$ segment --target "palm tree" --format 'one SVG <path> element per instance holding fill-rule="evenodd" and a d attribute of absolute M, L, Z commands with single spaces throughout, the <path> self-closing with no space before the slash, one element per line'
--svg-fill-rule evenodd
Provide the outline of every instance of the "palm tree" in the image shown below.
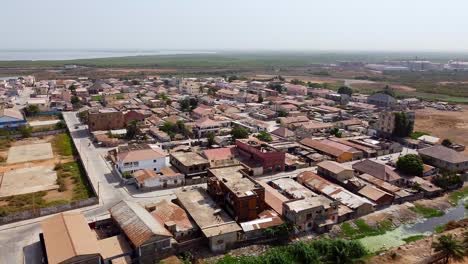
<path fill-rule="evenodd" d="M 451 258 L 456 261 L 458 261 L 463 260 L 465 251 L 465 249 L 461 242 L 460 242 L 454 238 L 451 234 L 447 234 L 449 235 L 443 235 L 439 238 L 437 242 L 433 242 L 432 246 L 435 250 L 437 252 L 444 256 L 444 263 L 448 263 Z"/>

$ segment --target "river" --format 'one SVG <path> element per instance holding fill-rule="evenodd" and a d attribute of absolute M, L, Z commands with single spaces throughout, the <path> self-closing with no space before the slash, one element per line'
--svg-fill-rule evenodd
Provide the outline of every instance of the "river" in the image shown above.
<path fill-rule="evenodd" d="M 366 237 L 358 240 L 370 251 L 375 252 L 384 249 L 386 249 L 402 245 L 406 243 L 403 239 L 410 236 L 419 235 L 425 235 L 427 236 L 432 234 L 437 226 L 445 224 L 452 220 L 459 220 L 464 218 L 468 215 L 464 205 L 468 200 L 465 198 L 464 200 L 460 200 L 457 206 L 447 210 L 443 216 L 423 219 L 416 223 L 412 224 L 402 225 L 397 228 L 382 235 Z"/>

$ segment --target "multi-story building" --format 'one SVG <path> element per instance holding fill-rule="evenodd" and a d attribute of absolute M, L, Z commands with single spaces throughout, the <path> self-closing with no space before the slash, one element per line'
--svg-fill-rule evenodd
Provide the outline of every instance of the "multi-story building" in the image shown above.
<path fill-rule="evenodd" d="M 261 212 L 265 209 L 265 189 L 244 173 L 241 171 L 245 168 L 242 166 L 236 166 L 212 169 L 208 170 L 208 191 L 212 197 L 226 209 L 236 221 L 243 222 L 256 219 Z"/>
<path fill-rule="evenodd" d="M 191 95 L 198 95 L 203 93 L 201 90 L 201 86 L 199 82 L 195 81 L 197 80 L 193 78 L 183 78 L 181 82 L 179 88 L 180 86 L 180 89 L 183 93 Z"/>
<path fill-rule="evenodd" d="M 375 124 L 374 127 L 376 129 L 379 136 L 387 138 L 392 136 L 394 134 L 395 128 L 395 121 L 396 115 L 397 113 L 401 113 L 405 114 L 408 124 L 412 129 L 413 125 L 414 127 L 415 113 L 411 111 L 406 112 L 388 111 L 384 111 L 379 113 L 379 118 Z"/>
<path fill-rule="evenodd" d="M 276 171 L 284 171 L 285 167 L 285 153 L 277 151 L 270 147 L 264 142 L 257 139 L 253 137 L 246 139 L 236 139 L 236 145 L 240 155 L 240 159 L 243 164 L 250 168 L 253 175 L 259 175 Z"/>
<path fill-rule="evenodd" d="M 222 126 L 219 122 L 212 120 L 208 118 L 202 118 L 195 121 L 195 125 L 193 128 L 194 133 L 198 138 L 202 138 L 207 136 L 210 133 L 217 135 L 220 130 Z"/>
<path fill-rule="evenodd" d="M 126 147 L 119 147 L 115 155 L 115 161 L 117 169 L 122 173 L 128 172 L 132 173 L 138 170 L 149 169 L 158 172 L 160 172 L 162 168 L 168 166 L 168 162 L 167 155 L 162 149 L 143 144 L 144 145 L 130 145 Z"/>
<path fill-rule="evenodd" d="M 93 110 L 88 111 L 88 126 L 90 131 L 100 131 L 104 130 L 104 131 L 117 129 L 121 129 L 125 127 L 124 117 L 123 113 L 113 108 L 106 108 L 104 109 L 100 109 L 96 111 L 91 111 Z"/>
<path fill-rule="evenodd" d="M 210 165 L 209 161 L 200 155 L 194 152 L 174 152 L 170 154 L 170 163 L 178 170 L 185 175 L 186 181 L 200 182 L 204 181 L 206 177 L 207 171 Z"/>

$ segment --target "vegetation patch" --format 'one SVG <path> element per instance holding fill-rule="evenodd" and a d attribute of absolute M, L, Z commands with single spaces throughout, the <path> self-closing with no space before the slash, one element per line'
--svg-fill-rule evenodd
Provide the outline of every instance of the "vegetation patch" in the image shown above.
<path fill-rule="evenodd" d="M 48 193 L 44 191 L 40 191 L 40 192 L 18 195 L 0 198 L 0 202 L 4 205 L 0 207 L 0 216 L 5 216 L 12 213 L 34 209 L 42 208 L 64 204 L 69 203 L 69 201 L 63 200 L 58 200 L 50 202 L 47 202 L 42 198 Z"/>
<path fill-rule="evenodd" d="M 419 204 L 415 204 L 415 206 L 411 208 L 410 209 L 414 212 L 419 214 L 426 218 L 429 218 L 443 216 L 445 213 L 443 211 L 436 209 L 423 206 Z"/>
<path fill-rule="evenodd" d="M 455 191 L 449 194 L 449 201 L 452 205 L 456 206 L 460 200 L 462 200 L 468 197 L 468 187 L 465 187 L 457 191 Z"/>
<path fill-rule="evenodd" d="M 66 189 L 65 182 L 65 178 L 71 178 L 73 182 L 73 192 L 72 201 L 76 201 L 86 199 L 92 197 L 93 193 L 85 176 L 85 173 L 81 166 L 76 162 L 69 162 L 59 165 L 57 169 L 57 182 L 59 186 L 59 191 L 65 191 Z"/>
<path fill-rule="evenodd" d="M 430 135 L 429 133 L 420 131 L 414 131 L 414 132 L 410 134 L 410 137 L 413 139 L 417 139 L 422 136 L 426 135 Z"/>
<path fill-rule="evenodd" d="M 442 225 L 438 225 L 434 228 L 434 232 L 437 233 L 441 233 L 445 231 L 446 225 L 447 224 L 440 224 Z"/>
<path fill-rule="evenodd" d="M 102 100 L 102 96 L 100 95 L 93 95 L 92 97 L 91 95 L 91 100 L 94 101 L 101 101 Z"/>
<path fill-rule="evenodd" d="M 73 143 L 71 138 L 68 134 L 65 133 L 61 134 L 57 134 L 54 138 L 52 142 L 52 144 L 57 153 L 62 156 L 71 156 L 76 153 L 75 152 L 73 147 Z"/>
<path fill-rule="evenodd" d="M 415 236 L 411 236 L 401 239 L 407 243 L 409 243 L 420 240 L 426 237 L 427 236 L 421 235 L 413 235 Z"/>
<path fill-rule="evenodd" d="M 384 220 L 377 224 L 377 226 L 373 227 L 369 225 L 362 219 L 358 219 L 353 222 L 355 227 L 354 227 L 348 222 L 341 224 L 341 233 L 342 237 L 350 239 L 359 239 L 364 237 L 371 236 L 381 235 L 395 228 L 390 220 Z"/>
<path fill-rule="evenodd" d="M 367 252 L 361 243 L 357 241 L 349 241 L 340 239 L 332 240 L 322 239 L 309 242 L 298 242 L 290 244 L 290 245 L 271 248 L 261 255 L 257 256 L 236 256 L 226 255 L 221 259 L 215 262 L 217 264 L 264 264 L 287 263 L 352 263 L 366 256 Z"/>

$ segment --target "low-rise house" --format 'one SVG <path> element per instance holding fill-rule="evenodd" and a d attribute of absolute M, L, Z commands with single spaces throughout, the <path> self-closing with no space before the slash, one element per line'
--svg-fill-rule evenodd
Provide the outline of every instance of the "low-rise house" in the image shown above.
<path fill-rule="evenodd" d="M 344 182 L 354 177 L 354 170 L 351 168 L 336 162 L 332 161 L 324 161 L 317 164 L 317 174 L 333 180 L 334 181 L 340 182 Z"/>
<path fill-rule="evenodd" d="M 130 145 L 126 147 L 119 147 L 115 155 L 115 161 L 117 169 L 122 173 L 128 172 L 132 173 L 138 170 L 149 169 L 158 172 L 164 167 L 168 166 L 167 154 L 161 149 L 156 147 L 152 147 L 146 144 L 140 145 Z"/>
<path fill-rule="evenodd" d="M 208 241 L 209 247 L 213 252 L 221 252 L 235 245 L 240 239 L 240 235 L 241 227 L 224 211 L 217 204 L 203 188 L 199 187 L 195 187 L 188 190 L 177 191 L 176 194 L 179 204 L 186 210 L 193 219 L 201 231 L 204 236 Z"/>
<path fill-rule="evenodd" d="M 151 215 L 159 222 L 164 225 L 167 230 L 172 233 L 173 237 L 178 241 L 182 241 L 196 236 L 198 231 L 198 227 L 192 221 L 187 214 L 186 211 L 179 206 L 167 200 L 163 199 L 161 201 L 151 205 Z"/>
<path fill-rule="evenodd" d="M 397 102 L 397 100 L 393 97 L 387 94 L 381 93 L 375 93 L 377 94 L 370 95 L 367 99 L 367 103 L 381 107 L 389 107 L 394 106 Z"/>
<path fill-rule="evenodd" d="M 306 171 L 298 175 L 297 180 L 301 183 L 305 185 L 313 190 L 318 192 L 324 195 L 345 205 L 351 209 L 354 210 L 355 216 L 359 216 L 364 215 L 370 213 L 374 211 L 374 203 L 364 198 L 354 194 L 348 191 L 342 187 L 332 183 L 317 175 L 310 171 Z"/>
<path fill-rule="evenodd" d="M 363 157 L 363 153 L 353 148 L 327 139 L 323 140 L 314 140 L 309 138 L 306 138 L 300 141 L 300 143 L 307 147 L 313 148 L 319 153 L 329 156 L 333 159 L 340 163 L 355 160 L 361 159 Z"/>
<path fill-rule="evenodd" d="M 280 216 L 275 211 L 271 210 L 266 210 L 261 212 L 256 219 L 250 221 L 239 223 L 243 231 L 244 239 L 247 240 L 252 240 L 261 238 L 266 236 L 265 230 L 269 228 L 273 228 L 280 225 L 284 223 Z"/>
<path fill-rule="evenodd" d="M 208 149 L 203 151 L 203 155 L 210 163 L 210 168 L 224 167 L 228 166 L 232 166 L 240 164 L 240 162 L 237 158 L 238 154 L 237 148 L 234 146 L 230 146 L 222 148 Z"/>
<path fill-rule="evenodd" d="M 413 200 L 417 197 L 416 196 L 397 186 L 389 183 L 385 181 L 368 174 L 359 174 L 361 175 L 357 175 L 357 178 L 364 180 L 364 181 L 369 183 L 384 191 L 393 195 L 394 197 L 394 202 L 401 203 L 407 201 Z"/>
<path fill-rule="evenodd" d="M 138 170 L 133 173 L 137 187 L 141 189 L 148 190 L 161 188 L 165 188 L 179 186 L 183 185 L 185 179 L 184 175 L 178 172 L 172 167 L 163 167 L 157 172 L 152 169 L 148 169 Z"/>
<path fill-rule="evenodd" d="M 256 219 L 261 212 L 265 209 L 265 192 L 264 188 L 248 176 L 241 172 L 245 167 L 239 165 L 237 166 L 219 168 L 213 168 L 208 170 L 208 191 L 215 201 L 221 204 L 234 219 L 239 222 L 250 221 Z"/>
<path fill-rule="evenodd" d="M 394 196 L 369 184 L 367 184 L 357 192 L 360 195 L 375 203 L 376 205 L 381 206 L 386 206 L 392 204 L 393 200 L 394 200 Z"/>
<path fill-rule="evenodd" d="M 191 113 L 194 118 L 194 119 L 207 118 L 212 118 L 216 111 L 215 110 L 215 109 L 209 106 L 205 105 L 200 105 L 193 109 L 193 111 Z"/>
<path fill-rule="evenodd" d="M 190 183 L 194 183 L 198 182 L 200 183 L 206 180 L 207 169 L 208 169 L 210 165 L 209 161 L 200 155 L 194 152 L 174 152 L 170 154 L 170 163 L 178 170 L 185 175 L 186 182 Z"/>
<path fill-rule="evenodd" d="M 360 174 L 364 174 L 365 173 L 373 176 L 379 179 L 383 180 L 392 184 L 397 185 L 403 184 L 404 180 L 399 174 L 395 172 L 394 168 L 389 166 L 372 160 L 366 159 L 359 162 L 353 164 L 352 167 L 355 170 Z"/>
<path fill-rule="evenodd" d="M 26 125 L 27 121 L 25 119 L 23 115 L 19 110 L 11 109 L 0 109 L 0 128 L 3 129 L 18 128 L 19 126 Z"/>
<path fill-rule="evenodd" d="M 454 150 L 441 145 L 436 145 L 434 146 L 418 150 L 419 155 L 420 155 L 425 163 L 429 164 L 438 168 L 448 170 L 452 172 L 463 172 L 468 171 L 468 157 L 461 153 Z"/>
<path fill-rule="evenodd" d="M 280 127 L 272 131 L 271 134 L 280 138 L 290 140 L 295 138 L 295 135 L 293 131 L 289 130 L 289 129 L 284 127 Z"/>
<path fill-rule="evenodd" d="M 149 133 L 154 137 L 160 142 L 170 142 L 171 140 L 170 136 L 165 132 L 158 129 L 160 128 L 156 127 L 150 127 L 149 129 Z"/>
<path fill-rule="evenodd" d="M 276 212 L 280 215 L 283 215 L 283 204 L 286 202 L 290 200 L 290 199 L 281 194 L 280 192 L 263 181 L 257 181 L 257 183 L 261 185 L 265 190 L 265 201 L 266 205 L 273 209 Z"/>
<path fill-rule="evenodd" d="M 136 255 L 141 258 L 156 258 L 163 252 L 169 250 L 171 247 L 171 242 L 172 234 L 147 211 L 137 203 L 123 200 L 118 203 L 109 209 L 110 214 L 112 219 L 119 227 L 131 243 Z"/>
<path fill-rule="evenodd" d="M 219 132 L 222 126 L 221 126 L 220 122 L 215 121 L 210 119 L 206 117 L 205 117 L 195 121 L 195 125 L 193 129 L 194 133 L 198 138 L 202 138 L 207 136 L 210 132 L 216 135 L 220 133 Z"/>

